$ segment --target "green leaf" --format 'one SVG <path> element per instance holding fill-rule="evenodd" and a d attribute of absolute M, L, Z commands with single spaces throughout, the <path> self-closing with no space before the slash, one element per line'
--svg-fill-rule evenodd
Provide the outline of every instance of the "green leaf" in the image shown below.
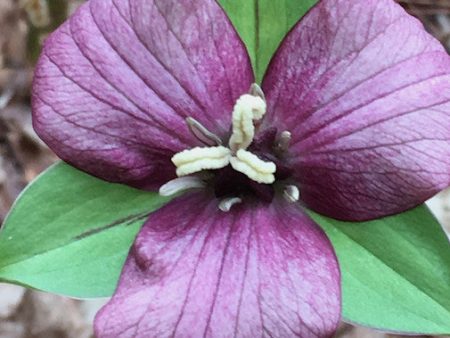
<path fill-rule="evenodd" d="M 450 247 L 448 239 L 441 227 L 425 205 L 413 210 L 394 216 L 368 222 L 358 223 L 341 222 L 310 212 L 313 219 L 325 229 L 334 246 L 340 263 L 343 280 L 343 316 L 348 321 L 385 330 L 435 335 L 450 333 Z"/>
<path fill-rule="evenodd" d="M 288 31 L 294 26 L 318 0 L 251 0 L 247 1 L 237 0 L 218 0 L 230 18 L 233 24 L 239 33 L 247 48 L 253 65 L 255 76 L 258 83 L 262 80 L 264 73 L 271 58 Z"/>
<path fill-rule="evenodd" d="M 83 173 L 61 162 L 52 167 L 34 181 L 22 194 L 13 207 L 0 233 L 0 280 L 23 285 L 54 293 L 77 297 L 92 297 L 109 296 L 113 292 L 129 249 L 137 232 L 149 213 L 160 207 L 167 200 L 154 193 L 141 191 L 117 184 L 108 183 Z"/>

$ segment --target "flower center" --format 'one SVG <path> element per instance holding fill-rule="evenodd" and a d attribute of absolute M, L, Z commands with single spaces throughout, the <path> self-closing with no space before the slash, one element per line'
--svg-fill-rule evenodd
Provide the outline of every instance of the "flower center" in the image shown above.
<path fill-rule="evenodd" d="M 177 168 L 176 173 L 180 177 L 206 170 L 220 169 L 226 167 L 230 164 L 234 170 L 242 173 L 252 180 L 262 184 L 272 184 L 275 180 L 276 165 L 272 162 L 267 162 L 262 160 L 252 153 L 246 150 L 252 144 L 255 134 L 255 127 L 254 122 L 262 119 L 266 112 L 266 103 L 263 98 L 249 94 L 245 94 L 240 97 L 235 104 L 232 116 L 232 134 L 230 138 L 228 148 L 223 146 L 199 147 L 182 151 L 176 154 L 172 157 L 172 161 Z"/>
<path fill-rule="evenodd" d="M 264 117 L 267 107 L 264 95 L 260 87 L 255 84 L 251 88 L 249 94 L 244 94 L 237 100 L 232 113 L 232 131 L 227 147 L 223 146 L 220 138 L 209 131 L 197 121 L 191 118 L 187 118 L 187 123 L 192 133 L 207 146 L 187 149 L 176 154 L 172 157 L 172 161 L 175 166 L 178 178 L 167 183 L 160 188 L 160 195 L 171 195 L 182 190 L 197 188 L 203 188 L 207 186 L 205 172 L 213 170 L 216 174 L 213 186 L 217 197 L 224 198 L 218 207 L 224 211 L 228 211 L 234 204 L 242 202 L 242 197 L 249 192 L 268 202 L 273 198 L 274 192 L 272 185 L 275 181 L 278 166 L 272 161 L 267 161 L 262 159 L 254 153 L 248 150 L 255 138 L 256 124 Z M 280 152 L 287 150 L 291 134 L 285 130 L 273 146 L 274 150 Z M 288 201 L 298 201 L 298 189 L 291 185 L 285 185 L 284 194 Z"/>

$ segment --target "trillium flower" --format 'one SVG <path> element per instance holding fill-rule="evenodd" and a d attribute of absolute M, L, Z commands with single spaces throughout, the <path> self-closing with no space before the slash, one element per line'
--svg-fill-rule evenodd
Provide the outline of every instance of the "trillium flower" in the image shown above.
<path fill-rule="evenodd" d="M 323 231 L 306 215 L 305 207 L 334 218 L 354 221 L 367 220 L 399 213 L 416 206 L 450 184 L 450 59 L 439 43 L 424 31 L 422 25 L 391 0 L 322 0 L 287 35 L 272 60 L 260 88 L 255 82 L 247 50 L 221 7 L 214 0 L 90 0 L 47 40 L 37 67 L 33 91 L 34 126 L 39 135 L 65 162 L 102 179 L 144 189 L 159 189 L 163 195 L 185 192 L 149 217 L 131 249 L 114 297 L 97 315 L 95 326 L 97 337 L 331 337 L 335 331 L 341 315 L 340 271 L 332 246 Z"/>

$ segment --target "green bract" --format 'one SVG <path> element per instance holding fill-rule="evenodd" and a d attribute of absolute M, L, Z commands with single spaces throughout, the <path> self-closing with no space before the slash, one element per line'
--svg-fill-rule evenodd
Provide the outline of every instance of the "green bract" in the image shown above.
<path fill-rule="evenodd" d="M 294 25 L 317 1 L 315 0 L 283 0 L 279 1 L 267 0 L 252 0 L 248 1 L 230 0 L 219 0 L 219 2 L 225 10 L 246 46 L 250 56 L 254 70 L 257 82 L 261 81 L 271 58 L 286 34 Z"/>
<path fill-rule="evenodd" d="M 313 219 L 324 228 L 336 251 L 342 272 L 343 284 L 343 317 L 348 321 L 389 331 L 430 334 L 445 334 L 450 332 L 450 248 L 447 236 L 426 206 L 422 206 L 401 214 L 372 221 L 359 223 L 341 222 L 310 212 Z"/>
<path fill-rule="evenodd" d="M 121 185 L 110 184 L 83 173 L 65 164 L 61 163 L 50 168 L 25 190 L 14 205 L 0 232 L 0 281 L 16 283 L 50 292 L 76 297 L 89 297 L 110 296 L 114 290 L 129 249 L 137 232 L 149 214 L 168 200 L 160 197 L 155 193 L 144 192 Z"/>

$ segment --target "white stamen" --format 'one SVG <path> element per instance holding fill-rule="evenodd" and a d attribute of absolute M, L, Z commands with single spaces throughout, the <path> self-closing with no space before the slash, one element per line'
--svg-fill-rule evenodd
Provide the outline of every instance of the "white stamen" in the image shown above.
<path fill-rule="evenodd" d="M 276 147 L 278 150 L 283 152 L 288 150 L 291 139 L 291 133 L 288 131 L 283 131 L 280 136 L 278 141 Z"/>
<path fill-rule="evenodd" d="M 300 193 L 298 187 L 297 187 L 294 185 L 287 185 L 284 190 L 283 195 L 285 199 L 289 202 L 294 203 L 298 201 L 300 197 Z"/>
<path fill-rule="evenodd" d="M 191 176 L 187 177 L 183 177 L 174 179 L 161 186 L 158 193 L 162 196 L 170 196 L 186 190 L 206 187 L 206 183 L 198 177 Z"/>
<path fill-rule="evenodd" d="M 242 199 L 237 197 L 232 197 L 234 198 L 227 198 L 223 200 L 219 203 L 219 209 L 224 212 L 229 212 L 234 205 L 242 202 Z"/>
<path fill-rule="evenodd" d="M 230 150 L 228 148 L 221 146 L 209 147 L 206 148 L 198 147 L 180 152 L 176 154 L 172 157 L 172 161 L 177 168 L 176 172 L 178 176 L 183 176 L 204 170 L 219 169 L 228 165 L 231 154 Z"/>
<path fill-rule="evenodd" d="M 253 83 L 250 88 L 249 93 L 250 94 L 254 96 L 260 97 L 265 103 L 266 101 L 266 99 L 264 94 L 261 88 L 258 84 L 254 83 Z"/>
<path fill-rule="evenodd" d="M 211 146 L 215 145 L 220 146 L 222 143 L 222 141 L 218 136 L 211 132 L 199 122 L 196 120 L 190 117 L 186 118 L 186 122 L 190 130 L 195 137 L 206 145 Z"/>
<path fill-rule="evenodd" d="M 264 115 L 266 111 L 266 103 L 261 97 L 245 94 L 240 97 L 236 103 L 232 115 L 232 121 L 233 127 L 232 134 L 229 141 L 229 147 L 234 152 L 240 149 L 246 149 L 252 142 L 254 137 L 255 129 L 253 122 L 261 119 Z"/>
<path fill-rule="evenodd" d="M 259 183 L 266 184 L 272 184 L 275 180 L 274 174 L 276 171 L 276 165 L 272 162 L 266 162 L 260 159 L 255 155 L 248 151 L 241 149 L 236 152 L 236 157 L 231 157 L 230 162 L 231 166 L 237 171 L 241 172 L 251 179 Z"/>

